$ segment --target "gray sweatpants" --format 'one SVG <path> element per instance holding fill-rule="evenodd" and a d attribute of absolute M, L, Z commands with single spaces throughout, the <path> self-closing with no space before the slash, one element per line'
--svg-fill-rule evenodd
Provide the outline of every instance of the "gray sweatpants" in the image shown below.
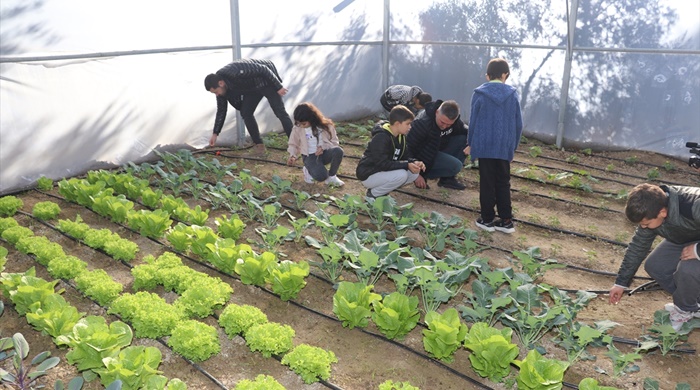
<path fill-rule="evenodd" d="M 363 186 L 371 190 L 372 195 L 376 197 L 383 196 L 400 187 L 416 180 L 419 174 L 417 173 L 411 173 L 409 170 L 399 169 L 397 170 L 387 171 L 383 171 L 372 174 L 365 180 L 361 182 Z"/>
<path fill-rule="evenodd" d="M 645 261 L 645 269 L 649 276 L 656 280 L 662 288 L 673 296 L 673 301 L 676 306 L 682 310 L 690 312 L 698 311 L 700 304 L 700 260 L 680 260 L 680 255 L 683 248 L 692 243 L 680 244 L 675 244 L 667 240 L 663 240 L 648 256 Z"/>

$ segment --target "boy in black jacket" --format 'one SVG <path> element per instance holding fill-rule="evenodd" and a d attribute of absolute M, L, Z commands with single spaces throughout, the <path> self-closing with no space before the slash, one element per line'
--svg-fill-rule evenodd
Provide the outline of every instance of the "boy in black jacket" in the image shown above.
<path fill-rule="evenodd" d="M 410 157 L 406 144 L 406 135 L 410 130 L 414 115 L 409 109 L 402 105 L 398 105 L 391 109 L 389 116 L 389 122 L 381 121 L 376 124 L 372 131 L 372 138 L 356 169 L 356 176 L 367 189 L 366 195 L 373 198 L 385 195 L 398 188 L 417 179 L 420 172 L 425 170 L 425 164 Z"/>

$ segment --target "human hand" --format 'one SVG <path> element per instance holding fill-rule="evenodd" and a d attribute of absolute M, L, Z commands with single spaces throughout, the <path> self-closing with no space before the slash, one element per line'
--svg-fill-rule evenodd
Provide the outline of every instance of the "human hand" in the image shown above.
<path fill-rule="evenodd" d="M 470 155 L 471 146 L 469 145 L 468 145 L 463 149 L 463 153 L 466 155 Z"/>
<path fill-rule="evenodd" d="M 696 255 L 697 243 L 693 243 L 688 245 L 683 248 L 681 253 L 680 260 L 700 260 Z"/>
<path fill-rule="evenodd" d="M 289 89 L 287 89 L 283 87 L 281 88 L 276 92 L 281 96 L 283 96 L 287 94 L 288 90 Z"/>
<path fill-rule="evenodd" d="M 414 162 L 409 162 L 407 167 L 410 172 L 415 174 L 416 173 L 420 172 L 420 169 L 418 165 Z"/>
<path fill-rule="evenodd" d="M 290 156 L 287 161 L 287 165 L 290 166 L 294 166 L 296 161 L 296 156 Z"/>
<path fill-rule="evenodd" d="M 316 150 L 315 155 L 317 156 L 321 156 L 323 154 L 323 150 L 321 146 L 319 145 Z"/>
<path fill-rule="evenodd" d="M 209 146 L 212 147 L 215 145 L 218 135 L 214 133 L 213 133 L 211 137 L 209 142 Z"/>
<path fill-rule="evenodd" d="M 417 179 L 414 182 L 415 186 L 419 188 L 423 189 L 427 188 L 427 184 L 423 176 L 419 175 Z"/>
<path fill-rule="evenodd" d="M 615 285 L 610 289 L 609 294 L 609 303 L 611 304 L 615 304 L 619 303 L 625 289 L 624 287 L 619 286 Z"/>

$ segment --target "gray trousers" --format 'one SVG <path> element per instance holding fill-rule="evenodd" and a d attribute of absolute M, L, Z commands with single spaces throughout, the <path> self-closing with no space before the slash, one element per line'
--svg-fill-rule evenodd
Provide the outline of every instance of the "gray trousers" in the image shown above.
<path fill-rule="evenodd" d="M 667 240 L 663 240 L 647 257 L 645 263 L 645 269 L 649 276 L 656 280 L 663 289 L 672 295 L 674 304 L 683 311 L 693 312 L 698 311 L 700 304 L 700 260 L 680 260 L 680 255 L 683 248 L 692 243 L 680 244 L 675 244 Z"/>
<path fill-rule="evenodd" d="M 318 156 L 314 154 L 310 155 L 305 155 L 303 158 L 304 165 L 314 180 L 319 181 L 325 181 L 330 176 L 334 176 L 336 175 L 344 155 L 343 149 L 339 147 L 336 147 L 324 150 L 322 155 Z M 331 164 L 328 170 L 325 166 L 326 164 Z"/>
<path fill-rule="evenodd" d="M 417 173 L 411 173 L 409 170 L 399 169 L 397 170 L 387 171 L 383 171 L 372 174 L 365 180 L 361 182 L 363 186 L 371 190 L 372 195 L 376 197 L 386 195 L 392 191 L 416 180 L 419 174 Z"/>

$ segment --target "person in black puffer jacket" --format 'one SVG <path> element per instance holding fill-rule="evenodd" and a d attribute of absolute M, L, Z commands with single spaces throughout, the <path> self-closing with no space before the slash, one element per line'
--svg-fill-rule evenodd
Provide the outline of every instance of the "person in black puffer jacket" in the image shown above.
<path fill-rule="evenodd" d="M 426 168 L 414 183 L 419 188 L 428 188 L 427 179 L 439 178 L 438 186 L 452 189 L 463 190 L 467 187 L 458 181 L 455 177 L 461 170 L 469 150 L 467 143 L 468 127 L 460 120 L 459 107 L 455 101 L 446 101 L 438 100 L 426 104 L 425 110 L 420 113 L 413 122 L 411 131 L 407 137 L 408 148 L 412 156 L 423 162 Z"/>
<path fill-rule="evenodd" d="M 273 111 L 280 121 L 286 134 L 290 135 L 293 126 L 290 115 L 286 112 L 282 98 L 288 91 L 283 85 L 280 77 L 274 64 L 270 60 L 247 59 L 240 59 L 232 62 L 222 68 L 214 74 L 207 75 L 204 82 L 206 90 L 216 95 L 217 107 L 213 134 L 210 140 L 210 146 L 214 146 L 216 140 L 222 129 L 227 113 L 227 102 L 240 112 L 247 129 L 258 152 L 264 152 L 265 148 L 261 138 L 257 122 L 253 115 L 259 103 L 263 97 L 267 99 Z"/>
<path fill-rule="evenodd" d="M 410 157 L 406 142 L 406 135 L 410 130 L 414 115 L 408 108 L 402 105 L 398 105 L 391 109 L 389 116 L 389 121 L 379 121 L 372 130 L 372 137 L 356 169 L 356 176 L 367 189 L 367 196 L 373 198 L 385 195 L 398 188 L 408 183 L 415 181 L 421 171 L 425 169 L 425 164 Z"/>

